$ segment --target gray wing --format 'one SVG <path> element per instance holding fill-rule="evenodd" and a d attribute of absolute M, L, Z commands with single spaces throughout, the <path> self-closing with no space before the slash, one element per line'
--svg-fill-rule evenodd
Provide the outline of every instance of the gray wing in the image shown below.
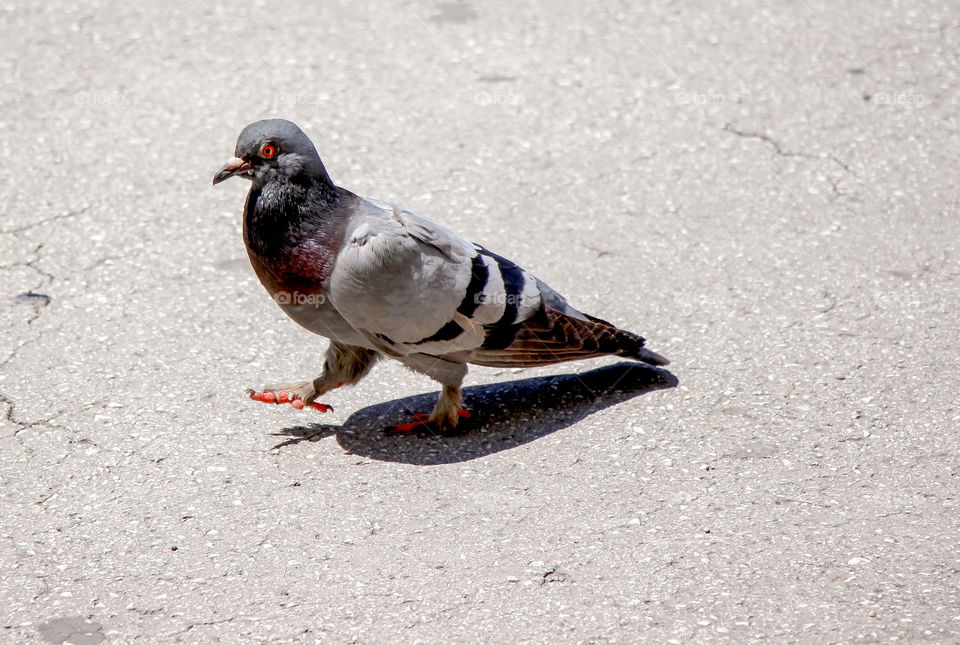
<path fill-rule="evenodd" d="M 653 353 L 642 349 L 644 339 L 573 309 L 560 294 L 513 262 L 461 238 L 448 229 L 424 217 L 389 204 L 364 200 L 331 275 L 330 296 L 340 315 L 381 350 L 396 357 L 419 353 L 440 356 L 453 354 L 463 360 L 486 365 L 530 366 L 614 354 L 647 360 Z"/>
<path fill-rule="evenodd" d="M 478 323 L 457 313 L 471 279 L 471 258 L 477 253 L 472 245 L 444 227 L 424 217 L 392 205 L 363 199 L 331 274 L 329 291 L 334 306 L 351 325 L 390 355 L 399 356 L 415 353 L 443 354 L 477 347 L 483 343 L 484 330 Z"/>

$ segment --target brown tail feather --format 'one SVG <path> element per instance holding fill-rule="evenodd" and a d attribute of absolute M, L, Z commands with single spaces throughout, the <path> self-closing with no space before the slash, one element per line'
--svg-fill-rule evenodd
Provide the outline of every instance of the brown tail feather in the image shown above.
<path fill-rule="evenodd" d="M 504 348 L 480 348 L 473 353 L 469 363 L 493 367 L 529 367 L 609 355 L 623 356 L 654 365 L 666 365 L 670 361 L 644 347 L 645 338 L 618 328 L 608 322 L 589 316 L 587 320 L 582 320 L 548 307 L 543 307 L 535 316 L 517 326 L 512 342 Z"/>

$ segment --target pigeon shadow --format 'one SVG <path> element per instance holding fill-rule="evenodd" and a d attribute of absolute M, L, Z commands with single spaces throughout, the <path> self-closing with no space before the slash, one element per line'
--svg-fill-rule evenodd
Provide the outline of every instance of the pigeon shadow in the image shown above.
<path fill-rule="evenodd" d="M 272 448 L 281 449 L 306 441 L 315 442 L 334 435 L 341 447 L 349 453 L 373 459 L 418 465 L 436 465 L 463 462 L 520 446 L 573 424 L 592 413 L 649 392 L 675 387 L 680 382 L 671 372 L 638 363 L 624 362 L 582 373 L 532 378 L 464 388 L 465 407 L 471 411 L 471 417 L 459 421 L 464 433 L 452 436 L 440 435 L 428 425 L 415 435 L 392 435 L 384 432 L 385 428 L 411 420 L 414 411 L 430 411 L 436 401 L 436 393 L 411 396 L 363 408 L 350 416 L 342 425 L 314 424 L 284 428 L 275 435 L 289 437 Z"/>

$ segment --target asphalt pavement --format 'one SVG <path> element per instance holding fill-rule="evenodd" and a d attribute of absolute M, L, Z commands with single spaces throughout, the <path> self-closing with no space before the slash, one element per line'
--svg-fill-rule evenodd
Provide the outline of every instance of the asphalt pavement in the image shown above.
<path fill-rule="evenodd" d="M 139 3 L 5 2 L 0 12 L 0 643 L 817 643 L 960 643 L 960 184 L 960 6 L 946 2 L 776 0 L 661 2 Z M 405 204 L 528 268 L 584 310 L 647 336 L 650 347 L 674 361 L 664 372 L 608 359 L 529 370 L 471 369 L 465 393 L 475 427 L 466 437 L 386 436 L 381 430 L 431 409 L 437 384 L 394 363 L 382 363 L 360 385 L 327 394 L 328 414 L 251 402 L 245 388 L 318 376 L 326 343 L 288 320 L 257 282 L 240 238 L 245 181 L 209 185 L 244 125 L 265 116 L 293 119 L 313 138 L 334 181 L 360 194 Z"/>

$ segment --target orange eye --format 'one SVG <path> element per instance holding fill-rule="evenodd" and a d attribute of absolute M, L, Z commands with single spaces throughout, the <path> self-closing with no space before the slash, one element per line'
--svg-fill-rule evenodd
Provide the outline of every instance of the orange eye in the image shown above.
<path fill-rule="evenodd" d="M 262 146 L 260 151 L 260 155 L 265 158 L 271 158 L 275 156 L 277 151 L 276 147 L 273 144 L 267 143 Z"/>

